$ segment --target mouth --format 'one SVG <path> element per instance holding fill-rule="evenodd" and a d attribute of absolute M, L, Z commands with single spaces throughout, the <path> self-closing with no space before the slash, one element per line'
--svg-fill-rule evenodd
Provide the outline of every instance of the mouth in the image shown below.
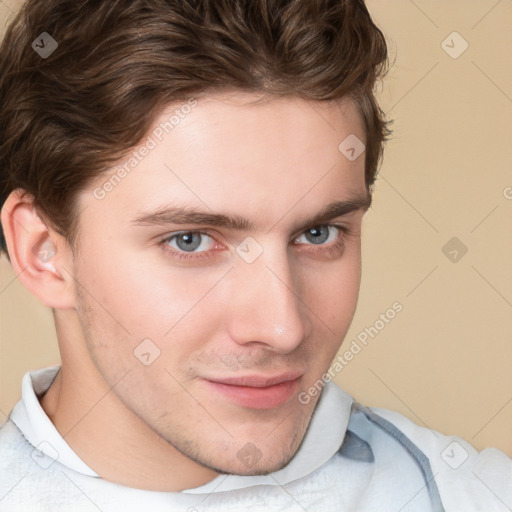
<path fill-rule="evenodd" d="M 291 399 L 297 392 L 303 372 L 289 372 L 274 376 L 262 375 L 251 375 L 223 378 L 217 378 L 203 379 L 211 390 L 234 403 L 240 406 L 255 409 L 272 409 L 283 405 Z"/>

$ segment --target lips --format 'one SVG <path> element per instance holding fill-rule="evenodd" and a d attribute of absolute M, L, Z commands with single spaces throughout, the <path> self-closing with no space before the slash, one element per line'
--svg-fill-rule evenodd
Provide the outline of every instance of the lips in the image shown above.
<path fill-rule="evenodd" d="M 236 405 L 252 409 L 272 409 L 283 405 L 291 399 L 298 390 L 299 382 L 304 372 L 293 371 L 271 376 L 267 375 L 251 375 L 223 378 L 214 378 L 203 380 L 209 389 L 215 391 L 221 398 L 226 399 Z"/>
<path fill-rule="evenodd" d="M 251 375 L 222 378 L 208 378 L 207 380 L 221 384 L 237 386 L 246 386 L 260 388 L 268 387 L 288 381 L 294 381 L 305 373 L 301 371 L 289 371 L 277 375 L 271 376 L 260 374 L 262 375 Z"/>

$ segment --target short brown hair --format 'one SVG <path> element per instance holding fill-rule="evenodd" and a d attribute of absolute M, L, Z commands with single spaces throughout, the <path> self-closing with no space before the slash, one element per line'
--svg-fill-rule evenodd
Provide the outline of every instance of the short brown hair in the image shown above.
<path fill-rule="evenodd" d="M 352 96 L 364 120 L 366 131 L 365 180 L 369 192 L 374 182 L 386 139 L 392 133 L 374 97 L 375 82 L 387 72 L 387 48 L 383 34 L 373 22 L 362 0 L 28 0 L 9 27 L 0 48 L 0 207 L 14 189 L 20 188 L 32 199 L 37 210 L 51 227 L 73 244 L 77 228 L 76 195 L 141 141 L 161 109 L 171 103 L 226 89 L 260 92 L 276 96 L 289 95 L 320 101 Z M 43 59 L 30 45 L 45 31 L 58 43 L 58 49 Z"/>

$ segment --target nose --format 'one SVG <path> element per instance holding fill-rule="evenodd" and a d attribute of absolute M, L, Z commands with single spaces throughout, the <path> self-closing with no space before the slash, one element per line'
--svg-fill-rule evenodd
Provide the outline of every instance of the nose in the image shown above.
<path fill-rule="evenodd" d="M 301 283 L 299 276 L 290 265 L 286 249 L 272 252 L 267 247 L 259 258 L 252 262 L 238 261 L 233 273 L 229 309 L 229 329 L 232 339 L 239 344 L 264 347 L 283 354 L 291 352 L 310 334 L 310 312 L 304 302 L 303 292 L 305 283 Z"/>

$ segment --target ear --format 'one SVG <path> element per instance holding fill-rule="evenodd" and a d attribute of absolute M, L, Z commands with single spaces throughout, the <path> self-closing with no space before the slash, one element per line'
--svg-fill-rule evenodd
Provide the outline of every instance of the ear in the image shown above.
<path fill-rule="evenodd" d="M 71 272 L 73 267 L 72 252 L 67 243 L 63 237 L 47 227 L 36 211 L 30 197 L 22 197 L 22 190 L 18 189 L 11 192 L 4 205 L 1 212 L 1 220 L 8 252 L 12 266 L 18 278 L 28 290 L 47 306 L 57 309 L 68 309 L 74 307 L 75 289 L 74 280 Z"/>

